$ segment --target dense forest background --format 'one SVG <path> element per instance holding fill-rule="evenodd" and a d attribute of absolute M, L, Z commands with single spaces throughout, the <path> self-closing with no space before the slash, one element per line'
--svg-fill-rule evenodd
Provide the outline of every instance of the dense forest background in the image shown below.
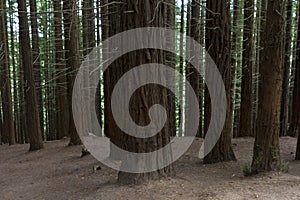
<path fill-rule="evenodd" d="M 1 91 L 0 106 L 0 142 L 9 145 L 30 143 L 30 151 L 43 149 L 43 141 L 59 140 L 70 136 L 70 145 L 80 145 L 81 141 L 75 128 L 71 107 L 73 82 L 80 64 L 92 49 L 111 36 L 129 29 L 148 26 L 169 28 L 191 37 L 204 46 L 219 68 L 226 88 L 228 104 L 226 121 L 221 137 L 211 153 L 204 158 L 203 163 L 209 163 L 236 160 L 230 139 L 240 137 L 255 137 L 253 160 L 248 170 L 250 174 L 262 171 L 281 170 L 283 166 L 280 156 L 279 136 L 298 137 L 300 129 L 300 42 L 299 0 L 212 0 L 202 1 L 198 0 L 184 1 L 163 0 L 141 1 L 127 0 L 113 1 L 101 0 L 97 1 L 91 0 L 76 1 L 70 0 L 57 1 L 15 0 L 0 0 L 0 87 Z M 165 129 L 149 144 L 123 135 L 113 122 L 110 107 L 111 92 L 119 77 L 131 67 L 155 61 L 167 64 L 185 76 L 197 94 L 200 107 L 200 124 L 197 137 L 203 138 L 208 127 L 210 116 L 210 99 L 203 79 L 189 63 L 183 58 L 187 51 L 184 37 L 180 38 L 176 48 L 181 57 L 165 52 L 158 52 L 154 50 L 147 50 L 127 55 L 119 59 L 101 77 L 97 95 L 97 111 L 100 123 L 104 130 L 104 135 L 108 137 L 118 146 L 124 145 L 125 140 L 129 145 L 124 146 L 129 150 L 138 152 L 142 149 L 148 151 L 161 147 L 169 142 L 171 136 L 187 136 L 184 125 L 180 130 L 179 122 L 183 117 L 183 122 L 189 121 L 189 108 L 187 104 L 184 114 L 179 109 L 179 102 L 185 102 L 185 82 L 175 83 L 180 99 L 166 90 L 155 86 L 139 91 L 134 99 L 134 110 L 141 106 L 148 111 L 150 105 L 143 105 L 139 97 L 150 92 L 155 96 L 148 103 L 158 102 L 166 107 L 169 119 Z M 120 173 L 119 180 L 125 182 L 142 178 L 152 178 L 156 175 L 132 175 Z M 140 124 L 147 123 L 146 113 L 134 112 Z M 159 174 L 169 174 L 173 171 L 170 165 L 166 169 L 155 172 Z M 300 140 L 295 158 L 300 160 Z M 120 64 L 127 65 L 119 69 Z M 137 179 L 130 179 L 131 175 Z"/>

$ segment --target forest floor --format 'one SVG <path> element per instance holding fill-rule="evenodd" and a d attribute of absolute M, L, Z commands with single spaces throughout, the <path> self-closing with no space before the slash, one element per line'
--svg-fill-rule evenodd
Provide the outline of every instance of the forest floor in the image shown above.
<path fill-rule="evenodd" d="M 0 145 L 0 200 L 15 200 L 19 199 L 32 200 L 59 200 L 68 199 L 73 200 L 82 199 L 91 200 L 100 199 L 98 200 L 141 199 L 145 200 L 152 199 L 198 199 L 226 200 L 243 199 L 264 199 L 277 200 L 291 199 L 300 200 L 300 162 L 293 161 L 296 144 L 296 139 L 287 137 L 281 138 L 282 158 L 289 162 L 290 169 L 288 173 L 267 173 L 249 177 L 244 177 L 242 171 L 243 166 L 251 163 L 253 142 L 253 138 L 242 138 L 233 140 L 233 144 L 238 162 L 231 162 L 209 165 L 203 165 L 200 160 L 196 156 L 197 148 L 195 144 L 201 142 L 200 140 L 196 141 L 189 151 L 174 164 L 176 175 L 170 178 L 165 178 L 159 181 L 153 181 L 137 186 L 122 186 L 117 183 L 117 172 L 102 165 L 90 155 L 85 157 L 81 158 L 81 147 L 66 147 L 68 140 L 49 142 L 45 142 L 45 149 L 28 153 L 29 145 L 18 145 L 12 146 L 4 145 Z M 95 172 L 94 165 L 101 165 L 102 169 Z"/>

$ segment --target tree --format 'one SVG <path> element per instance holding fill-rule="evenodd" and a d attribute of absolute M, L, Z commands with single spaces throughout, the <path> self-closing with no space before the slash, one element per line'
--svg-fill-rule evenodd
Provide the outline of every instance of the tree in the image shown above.
<path fill-rule="evenodd" d="M 0 66 L 1 82 L 0 84 L 2 96 L 2 97 L 3 120 L 5 133 L 6 131 L 8 135 L 7 135 L 3 133 L 3 141 L 4 143 L 9 142 L 10 146 L 11 145 L 15 144 L 15 133 L 13 115 L 11 92 L 10 72 L 9 65 L 8 42 L 7 32 L 6 5 L 6 1 L 1 1 L 0 4 L 0 53 Z"/>
<path fill-rule="evenodd" d="M 229 161 L 236 160 L 234 153 L 231 146 L 232 131 L 231 102 L 231 72 L 230 68 L 231 58 L 230 52 L 231 48 L 230 41 L 230 5 L 229 1 L 219 0 L 207 0 L 206 29 L 206 48 L 211 57 L 214 61 L 218 67 L 223 79 L 225 86 L 227 98 L 227 105 L 226 118 L 225 125 L 221 134 L 221 136 L 217 143 L 213 149 L 204 159 L 203 163 L 214 163 L 224 161 Z M 210 118 L 209 110 L 205 110 L 206 113 L 205 118 L 205 122 L 207 128 Z M 204 107 L 207 108 L 208 104 Z M 207 91 L 206 93 L 207 97 L 208 95 Z"/>
<path fill-rule="evenodd" d="M 154 27 L 165 27 L 166 22 L 164 16 L 166 7 L 157 0 L 152 1 L 146 0 L 141 3 L 134 0 L 123 0 L 121 4 L 114 4 L 109 6 L 109 20 L 110 26 L 109 35 L 112 36 L 123 31 L 134 28 L 153 26 Z M 168 125 L 165 126 L 161 132 L 151 138 L 145 139 L 137 138 L 127 135 L 120 130 L 119 131 L 115 121 L 110 121 L 110 131 L 114 134 L 110 134 L 112 142 L 116 142 L 116 145 L 127 151 L 138 153 L 151 152 L 161 148 L 170 142 L 170 133 Z M 167 106 L 167 91 L 166 89 L 156 85 L 148 85 L 137 90 L 131 99 L 130 110 L 131 116 L 136 123 L 143 125 L 149 123 L 149 119 L 148 112 L 151 106 L 158 103 L 166 108 Z M 124 73 L 136 66 L 147 63 L 164 63 L 165 56 L 162 51 L 151 49 L 145 49 L 129 53 L 114 61 L 114 62 L 110 67 L 110 73 L 114 75 L 109 77 L 110 78 L 109 82 L 112 88 Z M 165 168 L 151 173 L 129 173 L 120 171 L 118 175 L 118 179 L 120 183 L 138 183 L 147 180 L 170 174 L 173 168 L 169 166 Z M 121 158 L 122 163 L 120 167 L 129 166 L 138 162 L 144 162 L 139 160 L 134 161 Z M 168 157 L 164 157 L 164 160 L 171 159 Z M 126 13 L 127 10 L 135 12 Z M 156 163 L 150 163 L 154 165 Z"/>
<path fill-rule="evenodd" d="M 66 70 L 66 68 L 64 58 L 63 42 L 62 35 L 62 22 L 61 1 L 55 0 L 54 2 L 53 0 L 54 8 L 54 20 L 55 28 L 54 26 L 55 44 L 55 55 L 56 75 L 57 79 L 56 80 L 56 90 L 57 106 L 57 110 L 58 110 L 56 115 L 58 128 L 57 127 L 58 137 L 57 139 L 60 139 L 66 136 L 68 136 L 69 114 L 69 106 L 67 94 L 67 82 L 65 74 Z"/>
<path fill-rule="evenodd" d="M 201 29 L 200 24 L 200 1 L 198 0 L 192 0 L 191 5 L 190 31 L 188 33 L 191 38 L 200 43 L 200 33 Z M 200 107 L 199 113 L 200 113 L 202 113 L 202 103 L 201 98 L 202 100 L 201 93 L 201 83 L 200 85 L 201 79 L 200 75 L 197 71 L 191 64 L 187 63 L 186 69 L 187 79 L 192 87 L 198 98 L 199 104 L 199 109 Z M 201 114 L 200 114 L 200 118 L 199 127 L 197 134 L 197 138 L 202 136 L 202 118 Z M 186 119 L 184 119 L 188 122 L 192 116 L 190 114 L 189 109 L 190 109 L 188 104 L 186 107 Z M 191 43 L 186 45 L 189 45 L 189 48 L 186 50 L 188 51 L 194 47 L 190 47 Z M 189 135 L 194 134 L 192 133 L 186 133 L 184 134 Z M 192 91 L 186 90 L 188 91 L 186 92 L 194 92 Z M 186 123 L 187 127 L 190 123 Z M 188 129 L 190 128 L 186 127 L 188 131 Z"/>
<path fill-rule="evenodd" d="M 30 142 L 30 151 L 38 150 L 43 148 L 43 144 L 41 131 L 37 100 L 35 85 L 33 74 L 34 71 L 33 66 L 33 62 L 30 44 L 29 30 L 27 13 L 26 8 L 26 0 L 18 0 L 19 22 L 19 33 L 21 50 L 22 54 L 22 58 L 24 70 L 24 81 L 25 85 L 24 92 L 25 90 L 26 113 L 26 121 L 27 131 Z"/>
<path fill-rule="evenodd" d="M 44 128 L 43 100 L 42 96 L 41 77 L 41 72 L 40 57 L 39 38 L 38 34 L 37 13 L 37 9 L 36 0 L 30 0 L 30 21 L 31 27 L 32 47 L 33 64 L 34 70 L 34 75 L 36 87 L 38 101 L 39 113 L 41 131 L 43 136 Z"/>
<path fill-rule="evenodd" d="M 183 49 L 184 41 L 183 43 L 184 37 L 184 33 L 185 19 L 184 21 L 185 9 L 184 0 L 182 0 L 181 3 L 181 10 L 180 27 L 180 42 L 179 46 L 180 50 L 179 49 L 180 53 L 179 70 L 180 74 L 183 74 L 184 62 L 184 56 L 183 58 L 184 51 L 184 47 Z M 184 90 L 183 82 L 184 81 L 180 80 L 179 87 L 179 99 L 180 105 L 183 105 L 184 98 L 183 97 L 183 88 Z M 183 110 L 179 109 L 179 114 L 178 112 L 179 118 L 179 122 L 181 122 L 182 118 L 182 111 Z M 179 136 L 182 136 L 182 131 L 184 130 L 179 130 Z"/>
<path fill-rule="evenodd" d="M 256 125 L 256 134 L 253 155 L 252 168 L 253 172 L 276 170 L 280 169 L 280 156 L 279 143 L 280 121 L 280 107 L 282 80 L 282 46 L 283 22 L 282 18 L 284 9 L 284 0 L 276 1 L 268 0 L 267 3 L 266 22 L 263 27 L 262 25 L 263 31 L 261 38 L 262 48 L 262 55 L 260 59 L 260 71 L 261 81 L 259 84 L 259 91 L 258 114 Z"/>
<path fill-rule="evenodd" d="M 67 74 L 68 90 L 68 98 L 70 107 L 69 112 L 69 129 L 70 141 L 69 145 L 81 145 L 81 140 L 78 134 L 76 129 L 72 111 L 72 97 L 73 85 L 75 80 L 75 76 L 80 66 L 79 38 L 78 20 L 77 11 L 77 5 L 76 1 L 68 0 L 64 0 L 63 3 L 64 30 L 65 44 L 65 55 L 67 70 L 68 76 Z"/>
<path fill-rule="evenodd" d="M 299 104 L 300 100 L 300 85 L 299 87 L 300 77 L 299 66 L 300 60 L 299 62 L 300 56 L 300 21 L 298 21 L 297 39 L 296 50 L 296 56 L 294 74 L 294 85 L 292 93 L 292 107 L 290 124 L 289 128 L 288 133 L 289 136 L 296 137 L 299 133 L 300 129 L 300 125 L 299 124 L 300 118 L 299 114 L 300 110 Z M 299 13 L 300 11 L 300 5 L 299 7 Z"/>
<path fill-rule="evenodd" d="M 295 74 L 294 81 L 293 96 L 292 100 L 293 104 L 292 115 L 291 122 L 289 130 L 289 135 L 295 137 L 298 135 L 299 138 L 300 128 L 300 20 L 298 23 L 298 30 L 297 43 L 297 47 L 296 54 L 297 54 L 296 58 Z M 299 154 L 298 153 L 297 158 L 299 158 Z M 299 147 L 299 143 L 298 142 L 298 147 Z M 299 6 L 299 10 L 300 12 L 300 8 Z M 299 150 L 299 148 L 298 149 L 297 153 Z"/>
<path fill-rule="evenodd" d="M 281 126 L 280 135 L 282 136 L 286 136 L 287 134 L 289 111 L 289 94 L 290 72 L 291 64 L 290 60 L 291 54 L 292 34 L 292 18 L 293 2 L 292 0 L 288 0 L 287 2 L 286 13 L 286 26 L 285 31 L 286 29 L 285 38 L 284 63 L 283 62 L 284 67 L 283 80 L 281 103 L 281 111 L 280 118 Z"/>
<path fill-rule="evenodd" d="M 244 3 L 244 29 L 243 44 L 242 75 L 242 80 L 241 101 L 241 105 L 240 128 L 240 136 L 252 136 L 252 74 L 252 70 L 253 41 L 253 37 L 254 15 L 254 0 L 246 0 Z"/>

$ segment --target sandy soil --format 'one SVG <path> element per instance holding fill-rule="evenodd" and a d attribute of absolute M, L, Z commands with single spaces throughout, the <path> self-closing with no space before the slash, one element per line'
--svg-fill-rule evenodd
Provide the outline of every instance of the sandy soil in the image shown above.
<path fill-rule="evenodd" d="M 176 175 L 171 178 L 166 178 L 159 181 L 153 181 L 137 186 L 122 186 L 117 183 L 117 172 L 102 165 L 90 155 L 80 159 L 81 147 L 66 147 L 68 140 L 49 142 L 45 143 L 45 149 L 36 152 L 28 153 L 29 145 L 18 145 L 12 146 L 0 145 L 0 200 L 12 200 L 23 199 L 27 200 L 44 199 L 51 200 L 70 199 L 84 199 L 88 200 L 103 199 L 133 199 L 137 200 L 160 199 L 210 199 L 214 200 L 255 199 L 277 199 L 279 200 L 290 199 L 300 200 L 300 162 L 293 162 L 296 143 L 297 139 L 286 137 L 281 139 L 282 156 L 284 160 L 289 161 L 290 170 L 288 174 L 280 173 L 268 173 L 250 177 L 244 177 L 242 173 L 242 169 L 244 165 L 251 162 L 253 139 L 248 138 L 234 139 L 233 144 L 238 162 L 232 162 L 209 165 L 203 165 L 200 160 L 196 157 L 197 145 L 200 141 L 196 141 L 194 146 L 174 164 Z M 94 165 L 101 165 L 102 169 L 95 172 Z"/>

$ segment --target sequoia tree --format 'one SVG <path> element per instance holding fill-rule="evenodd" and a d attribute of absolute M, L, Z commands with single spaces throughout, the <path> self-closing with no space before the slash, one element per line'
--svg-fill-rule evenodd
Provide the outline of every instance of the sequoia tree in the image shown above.
<path fill-rule="evenodd" d="M 9 63 L 8 44 L 7 30 L 6 11 L 6 1 L 1 1 L 0 4 L 0 74 L 1 79 L 0 84 L 2 100 L 3 118 L 3 126 L 4 124 L 3 130 L 6 131 L 2 133 L 3 138 L 3 142 L 7 143 L 8 141 L 10 145 L 15 144 L 15 133 L 13 117 L 11 88 L 10 77 Z"/>
<path fill-rule="evenodd" d="M 149 27 L 165 27 L 166 22 L 164 16 L 167 8 L 160 1 L 156 0 L 134 1 L 136 0 L 123 0 L 118 4 L 109 5 L 109 36 L 134 28 Z M 147 153 L 160 149 L 170 142 L 170 134 L 168 122 L 162 130 L 154 136 L 146 139 L 138 138 L 128 135 L 121 131 L 114 120 L 111 120 L 109 129 L 111 141 L 124 150 L 137 153 Z M 149 109 L 155 104 L 159 104 L 166 108 L 168 104 L 167 101 L 167 90 L 157 85 L 147 85 L 138 89 L 133 95 L 130 101 L 129 111 L 133 120 L 138 124 L 142 126 L 147 125 L 150 121 L 148 113 Z M 159 50 L 149 49 L 143 49 L 126 54 L 114 61 L 112 65 L 110 65 L 109 78 L 110 83 L 109 94 L 111 95 L 111 90 L 122 76 L 126 72 L 131 69 L 142 64 L 151 63 L 165 63 L 165 56 L 163 52 Z M 173 167 L 169 166 L 153 172 L 145 173 L 129 173 L 121 171 L 119 172 L 118 179 L 120 183 L 138 183 L 147 180 L 157 178 L 161 176 L 170 174 Z M 130 166 L 138 164 L 146 161 L 138 160 L 133 160 L 124 157 L 120 158 L 122 162 L 121 167 Z M 129 80 L 133 82 L 141 78 L 139 77 L 135 77 L 134 80 Z M 164 161 L 171 158 L 169 157 L 163 157 Z M 156 165 L 156 161 L 147 164 Z M 110 106 L 106 111 L 111 112 Z M 153 76 L 157 75 L 156 72 Z M 131 83 L 127 86 L 130 87 Z"/>
<path fill-rule="evenodd" d="M 79 38 L 78 20 L 77 11 L 77 2 L 72 0 L 63 0 L 63 12 L 65 47 L 65 55 L 67 71 L 68 93 L 68 98 L 70 107 L 69 112 L 69 129 L 70 141 L 69 145 L 77 145 L 81 144 L 81 140 L 78 134 L 76 129 L 75 124 L 73 117 L 72 106 L 72 96 L 73 86 L 75 79 L 76 73 L 80 66 Z"/>
<path fill-rule="evenodd" d="M 26 131 L 28 134 L 30 145 L 30 151 L 37 150 L 43 148 L 43 144 L 40 123 L 39 114 L 36 91 L 34 77 L 34 73 L 32 53 L 30 42 L 29 30 L 27 13 L 26 8 L 26 0 L 18 0 L 19 22 L 19 30 L 20 44 L 22 55 L 22 63 L 24 71 L 24 81 L 25 85 L 24 89 L 25 93 L 26 113 L 26 125 L 27 129 Z"/>
<path fill-rule="evenodd" d="M 282 81 L 282 45 L 283 23 L 284 0 L 272 1 L 274 0 L 267 0 L 266 21 L 262 27 L 263 33 L 262 31 L 261 40 L 262 50 L 260 60 L 260 78 L 259 89 L 258 114 L 256 124 L 256 132 L 253 156 L 252 167 L 253 172 L 276 170 L 280 169 L 279 131 L 280 133 L 280 105 Z"/>
<path fill-rule="evenodd" d="M 282 92 L 281 109 L 280 120 L 281 124 L 281 128 L 280 135 L 282 136 L 286 136 L 287 134 L 289 111 L 289 95 L 290 72 L 291 64 L 290 60 L 291 54 L 292 34 L 292 18 L 293 2 L 292 0 L 288 0 L 287 2 L 286 13 L 286 25 L 285 32 L 286 30 L 285 37 L 285 42 L 284 57 L 284 61 L 283 66 L 284 64 L 283 79 Z"/>
<path fill-rule="evenodd" d="M 240 127 L 240 132 L 239 136 L 252 136 L 252 73 L 252 69 L 253 41 L 253 37 L 254 15 L 254 0 L 246 0 L 244 3 L 244 26 L 243 47 L 242 70 L 242 79 L 241 100 L 241 104 Z"/>
<path fill-rule="evenodd" d="M 40 54 L 39 41 L 38 30 L 38 26 L 37 19 L 38 21 L 36 0 L 30 0 L 30 23 L 31 27 L 32 47 L 32 53 L 33 59 L 34 75 L 37 94 L 39 112 L 41 131 L 44 132 L 44 126 L 43 101 L 42 94 L 41 79 L 41 75 Z"/>
<path fill-rule="evenodd" d="M 53 3 L 54 7 L 54 20 L 55 28 L 54 26 L 55 44 L 55 56 L 56 78 L 56 86 L 57 110 L 57 126 L 58 138 L 56 139 L 60 139 L 68 135 L 69 117 L 69 106 L 67 96 L 67 82 L 65 73 L 66 71 L 65 61 L 64 58 L 62 32 L 62 11 L 61 13 L 62 8 L 61 3 L 59 0 L 55 0 Z"/>
<path fill-rule="evenodd" d="M 211 57 L 214 61 L 218 68 L 223 78 L 225 86 L 227 98 L 227 102 L 226 119 L 224 127 L 220 137 L 217 143 L 209 154 L 205 156 L 203 163 L 214 163 L 224 161 L 229 161 L 236 160 L 234 153 L 231 146 L 232 131 L 231 102 L 231 71 L 230 67 L 231 63 L 231 56 L 230 49 L 231 51 L 230 38 L 230 1 L 226 0 L 207 0 L 206 25 L 206 48 Z M 206 131 L 210 120 L 210 109 L 206 109 L 210 107 L 210 103 L 206 100 L 205 111 L 205 119 Z M 206 91 L 206 99 L 208 98 L 208 94 Z"/>

